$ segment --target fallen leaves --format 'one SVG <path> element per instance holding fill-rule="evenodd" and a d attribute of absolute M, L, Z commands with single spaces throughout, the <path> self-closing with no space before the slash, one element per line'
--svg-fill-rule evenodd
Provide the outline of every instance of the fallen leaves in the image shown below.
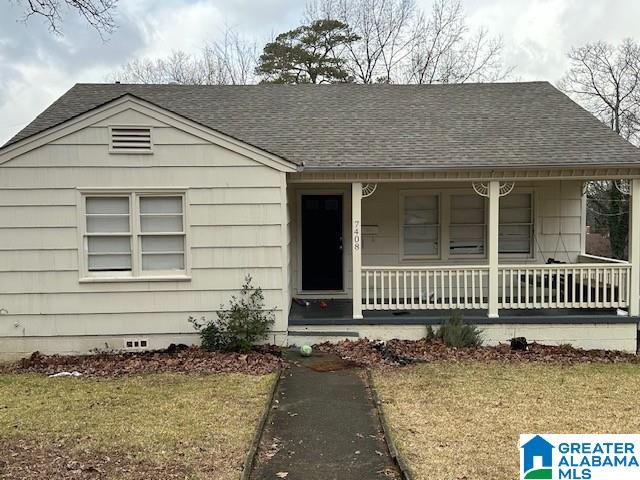
<path fill-rule="evenodd" d="M 97 377 L 117 377 L 143 373 L 181 372 L 188 373 L 243 373 L 257 375 L 272 373 L 285 364 L 278 348 L 266 347 L 244 354 L 225 352 L 206 352 L 194 346 L 180 351 L 166 352 L 104 353 L 77 356 L 45 355 L 36 352 L 29 357 L 12 364 L 0 368 L 0 373 L 39 373 L 50 375 L 74 371 L 80 372 L 82 376 Z"/>
<path fill-rule="evenodd" d="M 364 366 L 393 366 L 414 362 L 443 362 L 488 361 L 527 363 L 535 362 L 568 364 L 587 363 L 640 363 L 640 357 L 622 352 L 603 350 L 583 350 L 566 345 L 554 346 L 532 343 L 526 351 L 512 350 L 510 345 L 504 344 L 490 347 L 462 348 L 449 347 L 438 341 L 418 340 L 414 341 L 393 339 L 387 342 L 374 342 L 365 338 L 354 341 L 347 340 L 333 344 L 328 342 L 313 346 L 317 351 L 336 354 L 345 360 Z"/>

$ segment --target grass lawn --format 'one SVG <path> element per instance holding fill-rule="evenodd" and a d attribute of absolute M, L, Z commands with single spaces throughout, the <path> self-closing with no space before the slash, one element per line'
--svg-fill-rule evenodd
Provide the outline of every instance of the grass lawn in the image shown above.
<path fill-rule="evenodd" d="M 518 442 L 520 433 L 637 433 L 640 429 L 640 365 L 585 364 L 577 365 L 472 363 L 450 364 L 431 363 L 400 369 L 374 371 L 374 381 L 396 444 L 418 479 L 459 480 L 501 480 L 518 478 L 519 461 Z"/>
<path fill-rule="evenodd" d="M 116 378 L 48 378 L 43 375 L 0 375 L 0 478 L 25 479 L 92 478 L 131 479 L 136 478 L 237 479 L 275 375 L 255 376 L 240 374 L 189 375 L 181 374 L 158 374 Z"/>

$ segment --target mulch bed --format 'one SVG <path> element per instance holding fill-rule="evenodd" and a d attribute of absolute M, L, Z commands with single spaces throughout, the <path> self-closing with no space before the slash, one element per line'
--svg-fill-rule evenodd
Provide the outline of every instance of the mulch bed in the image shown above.
<path fill-rule="evenodd" d="M 526 351 L 512 350 L 510 345 L 506 344 L 491 347 L 461 348 L 449 347 L 439 341 L 421 340 L 414 341 L 392 340 L 385 342 L 376 342 L 365 339 L 354 341 L 346 340 L 335 344 L 323 343 L 314 347 L 317 351 L 336 354 L 342 358 L 364 366 L 400 365 L 419 362 L 453 362 L 476 361 L 527 362 L 572 364 L 583 363 L 631 363 L 640 364 L 640 356 L 621 352 L 602 350 L 586 350 L 565 346 L 553 346 L 531 343 Z"/>
<path fill-rule="evenodd" d="M 97 377 L 117 377 L 135 374 L 172 372 L 179 373 L 242 373 L 256 375 L 268 374 L 277 370 L 285 363 L 278 347 L 264 346 L 248 353 L 207 352 L 195 347 L 190 347 L 173 351 L 140 352 L 132 353 L 100 353 L 92 355 L 69 356 L 55 355 L 43 355 L 37 352 L 28 357 L 12 364 L 0 366 L 0 373 L 38 373 L 50 375 L 62 372 L 80 372 L 82 376 Z"/>

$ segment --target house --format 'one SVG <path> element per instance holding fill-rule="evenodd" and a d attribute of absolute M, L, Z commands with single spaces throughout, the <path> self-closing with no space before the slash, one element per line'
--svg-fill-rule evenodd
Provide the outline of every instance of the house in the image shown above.
<path fill-rule="evenodd" d="M 277 308 L 271 341 L 281 344 L 348 338 L 418 338 L 457 309 L 481 328 L 489 345 L 520 335 L 536 341 L 635 352 L 640 304 L 640 151 L 619 137 L 547 82 L 424 86 L 360 85 L 302 85 L 212 86 L 80 84 L 73 87 L 0 149 L 0 352 L 7 358 L 36 351 L 70 353 L 97 349 L 160 348 L 173 342 L 196 342 L 189 315 L 210 315 L 236 291 L 248 272 L 264 290 L 267 304 Z M 585 181 L 610 179 L 632 197 L 630 262 L 585 255 Z"/>

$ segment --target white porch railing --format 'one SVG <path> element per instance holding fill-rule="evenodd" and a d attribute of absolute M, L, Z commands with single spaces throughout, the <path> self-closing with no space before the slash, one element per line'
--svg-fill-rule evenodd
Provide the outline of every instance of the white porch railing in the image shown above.
<path fill-rule="evenodd" d="M 627 263 L 581 263 L 577 264 L 513 265 L 500 265 L 498 275 L 500 291 L 498 306 L 503 309 L 568 308 L 628 308 L 631 276 L 631 265 Z"/>
<path fill-rule="evenodd" d="M 482 309 L 488 307 L 488 266 L 447 266 L 413 267 L 381 267 L 362 266 L 362 310 L 406 310 L 419 309 L 423 310 L 454 309 Z"/>
<path fill-rule="evenodd" d="M 498 271 L 498 309 L 581 308 L 627 308 L 629 304 L 631 277 L 631 267 L 628 262 L 613 263 L 547 264 L 500 265 Z M 362 271 L 362 310 L 429 310 L 452 309 L 484 309 L 488 307 L 489 266 L 449 266 L 401 267 L 363 266 Z"/>

